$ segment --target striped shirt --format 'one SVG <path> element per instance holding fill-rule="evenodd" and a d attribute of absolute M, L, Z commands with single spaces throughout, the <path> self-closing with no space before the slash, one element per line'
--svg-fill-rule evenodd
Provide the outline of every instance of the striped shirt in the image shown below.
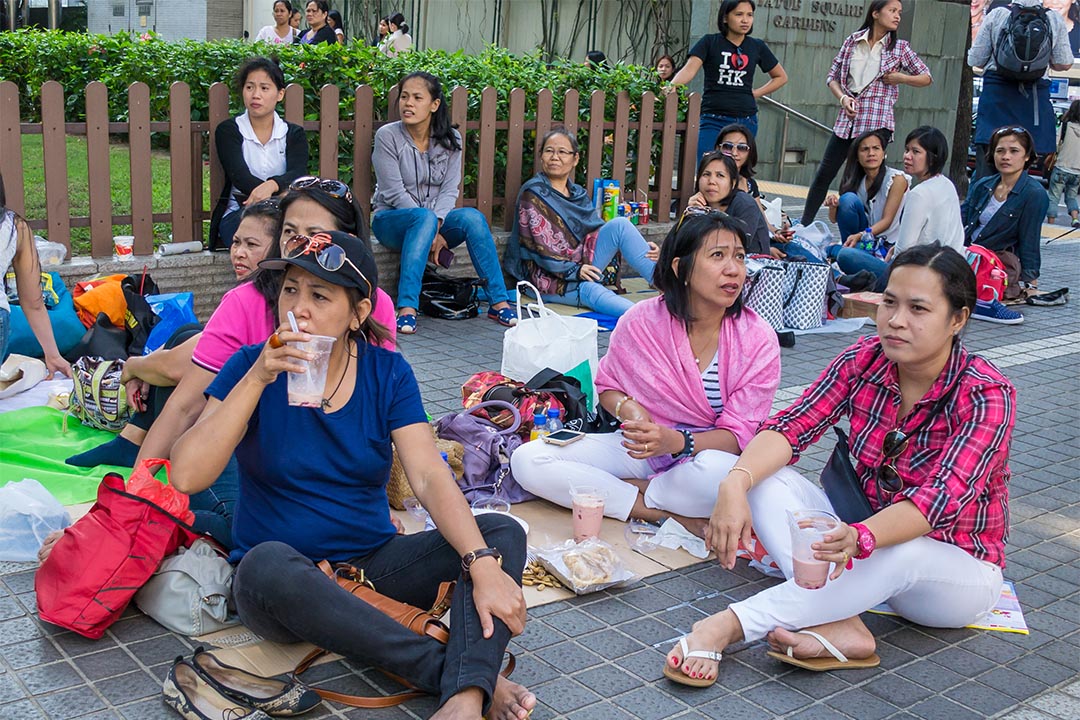
<path fill-rule="evenodd" d="M 724 409 L 724 404 L 719 383 L 718 372 L 718 353 L 713 356 L 711 363 L 702 373 L 702 379 L 706 398 L 710 406 L 719 416 Z"/>
<path fill-rule="evenodd" d="M 927 537 L 956 545 L 976 558 L 1005 567 L 1004 550 L 1008 532 L 1008 454 L 1015 417 L 1015 388 L 992 363 L 968 353 L 957 342 L 940 377 L 902 422 L 897 416 L 901 398 L 896 365 L 882 354 L 878 337 L 865 337 L 841 353 L 795 403 L 765 422 L 761 428 L 783 433 L 793 448 L 792 464 L 806 448 L 846 415 L 851 421 L 851 450 L 863 488 L 875 512 L 881 509 L 875 489 L 875 471 L 884 461 L 882 449 L 886 434 L 893 429 L 913 429 L 922 422 L 939 398 L 957 381 L 958 387 L 946 407 L 912 438 L 894 462 L 905 487 L 894 497 L 881 496 L 886 503 L 909 500 L 919 508 L 932 528 Z"/>

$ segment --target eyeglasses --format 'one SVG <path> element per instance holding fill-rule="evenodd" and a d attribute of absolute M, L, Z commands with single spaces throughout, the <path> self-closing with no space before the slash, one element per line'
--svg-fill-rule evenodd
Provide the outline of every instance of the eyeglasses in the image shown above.
<path fill-rule="evenodd" d="M 898 428 L 886 433 L 882 446 L 883 462 L 875 472 L 875 488 L 879 505 L 883 507 L 882 496 L 885 493 L 885 499 L 889 499 L 903 489 L 904 483 L 897 470 L 893 461 L 905 450 L 910 437 Z"/>
<path fill-rule="evenodd" d="M 749 152 L 751 148 L 749 144 L 743 143 L 722 142 L 718 148 L 725 153 L 729 153 L 736 150 L 740 152 Z"/>
<path fill-rule="evenodd" d="M 1016 134 L 1028 134 L 1028 130 L 1026 128 L 1019 126 L 1012 126 L 1010 127 L 1002 127 L 995 130 L 991 135 Z"/>
<path fill-rule="evenodd" d="M 577 154 L 575 151 L 555 148 L 545 148 L 541 153 L 542 156 L 552 158 L 557 156 L 562 159 L 566 159 Z"/>
<path fill-rule="evenodd" d="M 351 191 L 347 185 L 337 180 L 327 180 L 313 176 L 305 176 L 297 179 L 290 184 L 289 190 L 305 190 L 315 188 L 319 189 L 336 199 L 343 199 L 347 202 L 352 202 L 353 198 Z"/>
<path fill-rule="evenodd" d="M 347 256 L 345 249 L 333 242 L 331 236 L 326 233 L 318 233 L 310 237 L 304 235 L 296 234 L 286 241 L 283 254 L 286 259 L 294 259 L 310 253 L 314 254 L 319 265 L 324 269 L 331 272 L 338 272 L 346 263 L 367 283 L 368 290 L 367 298 L 373 295 L 373 288 L 370 281 L 366 276 Z"/>

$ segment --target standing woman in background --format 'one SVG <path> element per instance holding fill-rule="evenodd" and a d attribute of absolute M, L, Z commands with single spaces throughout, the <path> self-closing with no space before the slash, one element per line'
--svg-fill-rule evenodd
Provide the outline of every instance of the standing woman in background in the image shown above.
<path fill-rule="evenodd" d="M 401 53 L 412 49 L 413 39 L 408 33 L 409 29 L 404 16 L 400 11 L 387 18 L 387 26 L 389 33 L 382 40 L 379 46 L 379 50 L 389 57 L 394 57 Z"/>
<path fill-rule="evenodd" d="M 1059 201 L 1064 188 L 1065 202 L 1074 228 L 1080 227 L 1080 206 L 1077 195 L 1080 190 L 1080 100 L 1074 100 L 1060 121 L 1061 125 L 1055 164 L 1050 176 L 1048 190 L 1049 202 L 1046 221 L 1052 224 L 1056 221 Z"/>
<path fill-rule="evenodd" d="M 698 159 L 713 148 L 718 134 L 723 127 L 735 123 L 745 125 L 755 136 L 758 128 L 757 99 L 776 91 L 787 82 L 787 74 L 767 45 L 762 41 L 751 37 L 756 6 L 753 0 L 723 0 L 718 15 L 718 33 L 706 35 L 691 49 L 685 65 L 673 78 L 669 87 L 688 84 L 704 66 L 705 72 L 704 93 L 698 142 Z M 756 90 L 753 86 L 756 67 L 768 74 L 771 80 Z"/>
<path fill-rule="evenodd" d="M 258 33 L 255 40 L 275 44 L 292 44 L 295 40 L 299 33 L 289 24 L 293 11 L 291 3 L 287 0 L 275 0 L 273 7 L 273 15 L 275 24 L 264 26 Z"/>
<path fill-rule="evenodd" d="M 660 82 L 664 83 L 671 82 L 675 76 L 677 65 L 674 59 L 671 55 L 665 54 L 658 58 L 654 64 L 655 71 L 659 77 Z"/>
<path fill-rule="evenodd" d="M 336 10 L 331 10 L 328 14 L 328 23 L 335 33 L 338 44 L 344 44 L 345 42 L 344 23 L 340 12 Z"/>
<path fill-rule="evenodd" d="M 889 140 L 895 130 L 894 106 L 899 96 L 899 85 L 904 84 L 914 87 L 925 87 L 933 83 L 929 69 L 905 40 L 898 39 L 897 32 L 901 19 L 902 7 L 900 0 L 872 0 L 862 26 L 846 39 L 833 61 L 827 77 L 828 87 L 839 103 L 841 108 L 819 167 L 809 189 L 801 223 L 806 226 L 813 222 L 833 180 L 841 168 L 853 139 L 869 131 L 883 129 L 889 131 Z"/>
<path fill-rule="evenodd" d="M 296 42 L 302 44 L 316 44 L 321 43 L 334 44 L 338 42 L 333 29 L 328 23 L 328 18 L 330 10 L 327 0 L 308 0 L 305 9 L 305 17 L 310 29 L 298 37 Z"/>

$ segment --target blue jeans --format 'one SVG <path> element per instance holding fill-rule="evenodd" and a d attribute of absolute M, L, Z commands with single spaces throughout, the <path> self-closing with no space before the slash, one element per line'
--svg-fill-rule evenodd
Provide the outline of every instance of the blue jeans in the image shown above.
<path fill-rule="evenodd" d="M 698 162 L 705 153 L 713 151 L 721 130 L 729 124 L 742 124 L 756 137 L 758 126 L 758 113 L 746 117 L 726 116 L 701 113 L 700 119 L 697 154 Z"/>
<path fill-rule="evenodd" d="M 846 274 L 854 274 L 862 270 L 868 270 L 881 280 L 888 266 L 884 260 L 871 253 L 858 248 L 847 248 L 840 245 L 832 245 L 826 250 L 830 260 L 835 260 L 841 271 Z"/>
<path fill-rule="evenodd" d="M 380 243 L 401 253 L 401 265 L 397 301 L 397 308 L 418 308 L 423 275 L 435 235 L 440 232 L 451 249 L 465 243 L 478 276 L 483 282 L 491 305 L 507 301 L 508 297 L 498 255 L 490 229 L 483 215 L 474 208 L 457 208 L 447 214 L 440 230 L 435 213 L 425 208 L 380 210 L 372 219 L 372 231 Z"/>
<path fill-rule="evenodd" d="M 405 679 L 422 692 L 440 696 L 439 705 L 465 688 L 477 687 L 485 693 L 484 711 L 488 708 L 511 632 L 502 620 L 493 616 L 493 636 L 484 638 L 475 603 L 472 581 L 461 573 L 461 556 L 436 530 L 408 535 L 397 535 L 369 555 L 351 559 L 350 563 L 363 570 L 381 594 L 423 608 L 432 607 L 439 582 L 457 580 L 450 610 L 450 639 L 446 645 L 416 634 L 362 600 L 344 592 L 306 557 L 287 545 L 276 541 L 261 542 L 245 554 L 237 567 L 232 587 L 239 617 L 254 632 L 270 641 L 292 643 L 304 640 L 360 663 L 369 664 Z M 501 550 L 503 571 L 519 584 L 526 557 L 526 540 L 521 527 L 515 520 L 499 512 L 480 515 L 475 520 L 486 545 Z"/>
<path fill-rule="evenodd" d="M 1047 217 L 1056 219 L 1058 212 L 1058 204 L 1064 189 L 1066 208 L 1071 216 L 1076 217 L 1076 213 L 1080 212 L 1080 204 L 1076 195 L 1080 189 L 1080 175 L 1075 174 L 1055 167 L 1052 171 L 1049 181 L 1048 192 L 1050 202 L 1047 212 Z"/>
<path fill-rule="evenodd" d="M 8 309 L 0 309 L 0 364 L 7 358 L 11 330 L 10 313 Z"/>
<path fill-rule="evenodd" d="M 840 196 L 836 214 L 836 221 L 839 229 L 841 243 L 845 242 L 850 235 L 862 232 L 871 225 L 864 205 L 855 193 L 849 192 Z"/>
<path fill-rule="evenodd" d="M 648 246 L 637 228 L 625 217 L 617 217 L 605 223 L 599 231 L 591 264 L 602 269 L 608 265 L 617 253 L 621 252 L 623 257 L 642 277 L 651 283 L 656 263 L 646 257 Z M 563 295 L 541 295 L 544 301 L 589 308 L 602 314 L 619 317 L 633 306 L 633 302 L 617 294 L 611 289 L 597 282 L 582 281 Z"/>
<path fill-rule="evenodd" d="M 197 532 L 209 534 L 224 547 L 229 550 L 233 550 L 232 525 L 234 509 L 239 493 L 238 463 L 233 455 L 215 482 L 208 488 L 189 497 L 189 506 L 195 516 L 191 524 Z"/>

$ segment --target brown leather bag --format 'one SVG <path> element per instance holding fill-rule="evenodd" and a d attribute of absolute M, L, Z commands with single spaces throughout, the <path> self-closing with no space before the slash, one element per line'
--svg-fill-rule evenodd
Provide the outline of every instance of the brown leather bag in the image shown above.
<path fill-rule="evenodd" d="M 327 576 L 335 580 L 339 586 L 385 614 L 392 619 L 419 635 L 426 635 L 445 645 L 449 639 L 449 628 L 439 620 L 449 610 L 455 582 L 443 582 L 439 586 L 433 607 L 426 611 L 388 597 L 377 592 L 362 570 L 346 563 L 332 564 L 324 559 L 317 565 Z M 319 688 L 312 688 L 324 699 L 354 707 L 367 708 L 383 708 L 395 706 L 411 699 L 422 697 L 425 693 L 413 690 L 386 696 L 366 697 L 349 695 Z M 307 655 L 297 666 L 292 675 L 297 677 L 312 666 L 316 660 L 327 654 L 327 650 L 317 649 Z M 514 670 L 515 657 L 508 652 L 509 659 L 502 673 L 505 678 Z M 406 680 L 380 669 L 384 674 L 405 686 L 412 687 Z"/>

